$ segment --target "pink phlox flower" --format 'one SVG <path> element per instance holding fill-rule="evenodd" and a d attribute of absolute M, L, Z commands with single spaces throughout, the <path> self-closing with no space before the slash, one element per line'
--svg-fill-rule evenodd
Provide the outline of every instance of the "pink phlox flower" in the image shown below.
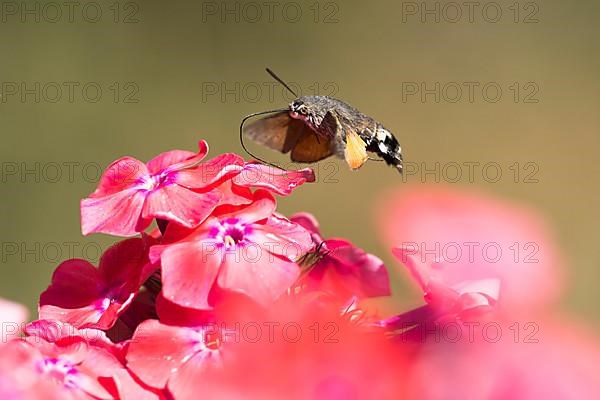
<path fill-rule="evenodd" d="M 40 296 L 39 310 L 40 318 L 57 320 L 69 323 L 78 328 L 90 328 L 107 329 L 113 326 L 118 317 L 126 310 L 144 282 L 157 268 L 148 261 L 148 247 L 156 241 L 147 235 L 142 238 L 131 238 L 118 243 L 109 248 L 101 257 L 98 269 L 83 259 L 74 259 L 68 260 L 59 265 L 53 275 L 51 284 Z"/>
<path fill-rule="evenodd" d="M 341 298 L 345 302 L 354 296 L 360 298 L 386 296 L 390 295 L 390 286 L 388 272 L 382 260 L 375 256 L 366 252 L 344 239 L 333 238 L 323 239 L 320 232 L 319 225 L 315 217 L 308 213 L 299 213 L 292 216 L 291 220 L 311 232 L 312 238 L 320 254 L 314 254 L 312 258 L 307 258 L 309 272 L 302 282 L 306 290 L 319 290 L 327 292 Z"/>
<path fill-rule="evenodd" d="M 227 206 L 221 207 L 199 227 L 172 243 L 172 235 L 179 236 L 182 230 L 176 228 L 167 231 L 164 241 L 171 244 L 153 247 L 150 254 L 152 261 L 160 261 L 162 267 L 163 295 L 166 299 L 185 307 L 199 309 L 212 309 L 209 299 L 213 290 L 231 291 L 243 294 L 263 305 L 267 305 L 286 291 L 296 280 L 300 271 L 296 261 L 313 247 L 310 233 L 301 226 L 275 213 L 276 204 L 272 195 L 264 189 L 257 189 L 253 195 L 253 201 L 250 205 L 237 207 Z"/>
<path fill-rule="evenodd" d="M 190 228 L 194 227 L 201 223 L 220 202 L 221 192 L 213 189 L 222 181 L 240 172 L 243 161 L 240 157 L 232 154 L 224 154 L 200 165 L 209 150 L 206 141 L 200 141 L 198 154 L 178 149 L 161 154 L 145 164 L 137 159 L 125 157 L 113 162 L 104 173 L 95 192 L 81 202 L 81 213 L 82 231 L 84 235 L 97 232 L 123 236 L 132 236 L 146 229 L 154 217 L 174 222 Z"/>

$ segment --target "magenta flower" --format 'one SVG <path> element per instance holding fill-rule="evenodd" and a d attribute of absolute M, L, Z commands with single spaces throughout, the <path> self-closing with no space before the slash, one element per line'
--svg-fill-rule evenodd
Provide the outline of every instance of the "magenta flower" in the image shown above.
<path fill-rule="evenodd" d="M 94 232 L 101 232 L 121 236 L 132 236 L 146 229 L 154 218 L 172 221 L 189 228 L 195 227 L 203 221 L 219 203 L 221 192 L 214 189 L 220 181 L 240 171 L 243 161 L 239 156 L 227 154 L 217 157 L 203 164 L 199 164 L 208 152 L 208 147 L 205 141 L 200 141 L 198 153 L 179 150 L 170 151 L 157 156 L 146 164 L 131 157 L 124 157 L 112 163 L 104 173 L 95 192 L 81 202 L 81 213 L 82 231 L 84 235 Z"/>
<path fill-rule="evenodd" d="M 113 326 L 119 315 L 123 313 L 134 298 L 143 282 L 157 269 L 149 263 L 147 255 L 149 246 L 153 243 L 153 239 L 147 236 L 142 239 L 138 238 L 128 239 L 114 245 L 103 254 L 97 268 L 85 260 L 77 259 L 68 260 L 59 265 L 53 275 L 51 285 L 40 295 L 39 313 L 41 319 L 52 319 L 68 323 L 78 328 L 90 328 L 107 329 Z"/>
<path fill-rule="evenodd" d="M 315 254 L 315 264 L 311 266 L 308 275 L 301 281 L 307 290 L 321 290 L 339 297 L 346 301 L 354 296 L 361 298 L 383 296 L 390 296 L 390 286 L 388 272 L 382 260 L 375 256 L 367 253 L 346 240 L 337 238 L 323 239 L 320 233 L 319 225 L 314 216 L 308 213 L 299 213 L 290 217 L 291 221 L 300 225 L 312 233 L 313 241 L 320 254 Z"/>
<path fill-rule="evenodd" d="M 264 305 L 269 304 L 286 291 L 299 275 L 299 268 L 295 261 L 313 247 L 309 231 L 283 217 L 275 214 L 275 200 L 267 191 L 259 189 L 253 194 L 253 202 L 248 206 L 228 207 L 218 210 L 200 226 L 174 244 L 155 246 L 151 249 L 151 258 L 156 262 L 160 256 L 162 268 L 163 294 L 166 299 L 185 307 L 200 309 L 212 309 L 209 299 L 212 290 L 218 288 L 243 294 Z M 165 240 L 169 240 L 172 231 L 168 231 Z"/>

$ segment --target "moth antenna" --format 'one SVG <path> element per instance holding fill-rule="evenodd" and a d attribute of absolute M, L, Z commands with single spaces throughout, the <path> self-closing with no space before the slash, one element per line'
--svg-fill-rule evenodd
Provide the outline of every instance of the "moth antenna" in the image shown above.
<path fill-rule="evenodd" d="M 275 74 L 272 70 L 267 67 L 266 70 L 268 74 L 272 77 L 278 82 L 282 85 L 291 93 L 297 98 L 298 96 L 284 81 Z"/>
<path fill-rule="evenodd" d="M 242 119 L 239 130 L 239 137 L 240 143 L 244 151 L 250 156 L 256 160 L 280 169 L 282 169 L 281 167 L 273 163 L 267 161 L 255 155 L 247 149 L 243 139 L 243 127 L 246 120 L 253 117 L 260 115 L 279 112 L 287 111 L 287 107 L 286 109 L 280 109 L 258 112 L 247 115 Z"/>

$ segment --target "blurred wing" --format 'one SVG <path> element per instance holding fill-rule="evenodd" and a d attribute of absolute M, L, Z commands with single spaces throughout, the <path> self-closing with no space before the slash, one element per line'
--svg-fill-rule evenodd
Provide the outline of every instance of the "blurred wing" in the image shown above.
<path fill-rule="evenodd" d="M 307 131 L 300 137 L 292 151 L 291 156 L 292 161 L 308 163 L 319 161 L 332 155 L 333 153 L 331 149 L 331 139 L 319 136 L 313 131 L 307 128 Z"/>
<path fill-rule="evenodd" d="M 313 132 L 303 122 L 289 117 L 287 110 L 258 120 L 250 124 L 244 128 L 244 134 L 251 139 L 272 149 L 285 153 L 289 152 L 295 146 L 299 139 L 307 132 Z"/>

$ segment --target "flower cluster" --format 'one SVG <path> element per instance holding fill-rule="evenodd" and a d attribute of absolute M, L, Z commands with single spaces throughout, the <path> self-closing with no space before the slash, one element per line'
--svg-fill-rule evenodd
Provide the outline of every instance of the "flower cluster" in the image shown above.
<path fill-rule="evenodd" d="M 424 296 L 423 305 L 384 318 L 368 310 L 369 299 L 391 296 L 389 273 L 382 260 L 342 238 L 323 238 L 316 218 L 305 212 L 286 217 L 276 211 L 276 196 L 288 196 L 297 186 L 316 180 L 312 170 L 287 171 L 245 161 L 236 154 L 223 154 L 204 162 L 209 146 L 202 140 L 197 153 L 177 150 L 162 154 L 146 163 L 127 156 L 112 163 L 104 173 L 95 192 L 81 202 L 82 234 L 103 233 L 125 237 L 105 251 L 96 266 L 81 258 L 61 262 L 39 300 L 39 319 L 10 332 L 3 330 L 0 364 L 0 399 L 152 399 L 239 398 L 428 398 L 594 398 L 600 389 L 579 382 L 593 376 L 594 369 L 579 364 L 582 354 L 600 361 L 595 341 L 580 342 L 585 335 L 568 336 L 543 310 L 560 290 L 556 278 L 558 254 L 533 213 L 476 195 L 414 189 L 386 194 L 380 223 L 394 255 L 405 265 Z M 454 241 L 534 241 L 540 245 L 541 262 L 526 269 L 519 260 L 505 259 L 496 264 L 480 257 L 464 262 L 437 257 L 429 260 L 414 245 Z M 539 320 L 545 342 L 525 349 L 507 339 L 517 316 Z M 21 306 L 0 300 L 1 322 L 21 322 L 26 318 Z M 490 321 L 505 331 L 505 337 L 491 344 L 481 332 Z M 571 346 L 575 350 L 547 356 L 551 346 Z M 547 384 L 563 368 L 570 369 L 557 386 Z M 527 354 L 527 363 L 520 362 L 519 354 Z M 444 336 L 453 328 L 453 339 Z"/>

